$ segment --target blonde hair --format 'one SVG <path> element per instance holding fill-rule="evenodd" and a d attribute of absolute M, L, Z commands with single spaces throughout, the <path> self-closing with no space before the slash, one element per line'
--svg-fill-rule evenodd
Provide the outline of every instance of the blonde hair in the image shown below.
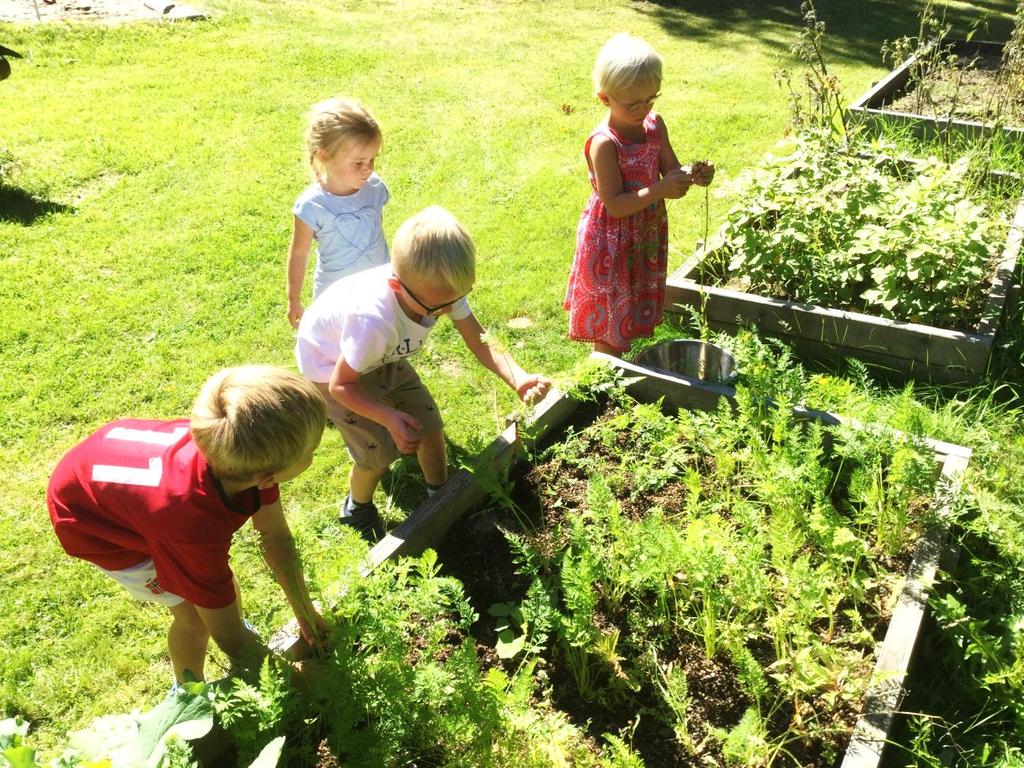
<path fill-rule="evenodd" d="M 358 100 L 337 96 L 313 106 L 309 114 L 308 126 L 306 132 L 306 147 L 309 161 L 315 173 L 319 173 L 319 152 L 331 158 L 354 142 L 366 143 L 383 138 L 380 127 L 375 119 Z"/>
<path fill-rule="evenodd" d="M 592 74 L 595 91 L 599 93 L 607 93 L 630 87 L 638 82 L 660 84 L 662 79 L 662 60 L 658 53 L 645 41 L 624 33 L 613 37 L 604 45 L 598 54 Z"/>
<path fill-rule="evenodd" d="M 431 281 L 443 280 L 446 285 L 455 291 L 468 292 L 475 282 L 475 247 L 469 233 L 450 212 L 439 206 L 431 206 L 409 218 L 399 227 L 392 241 L 392 263 L 395 273 L 401 278 Z"/>
<path fill-rule="evenodd" d="M 217 476 L 228 480 L 246 480 L 278 473 L 293 465 L 313 450 L 321 438 L 326 422 L 326 403 L 315 385 L 303 376 L 272 366 L 249 365 L 220 370 L 206 381 L 194 403 L 190 420 L 192 438 Z"/>

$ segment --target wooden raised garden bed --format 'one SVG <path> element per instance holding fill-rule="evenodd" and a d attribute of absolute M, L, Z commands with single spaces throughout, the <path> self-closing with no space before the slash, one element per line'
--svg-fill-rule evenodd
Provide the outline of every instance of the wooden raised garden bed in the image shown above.
<path fill-rule="evenodd" d="M 686 315 L 687 307 L 702 314 L 712 329 L 733 332 L 743 325 L 754 325 L 760 331 L 788 342 L 803 359 L 833 362 L 850 356 L 863 361 L 881 374 L 898 379 L 911 378 L 941 384 L 973 384 L 986 374 L 997 333 L 1004 315 L 1019 293 L 1015 279 L 1024 228 L 1024 198 L 1019 199 L 995 270 L 990 282 L 980 319 L 970 333 L 921 323 L 894 320 L 863 312 L 849 311 L 783 299 L 711 284 L 701 278 L 704 263 L 714 263 L 715 251 L 701 248 L 667 278 L 666 312 Z"/>
<path fill-rule="evenodd" d="M 887 603 L 894 606 L 883 641 L 872 658 L 866 657 L 864 663 L 875 668 L 865 696 L 856 705 L 861 713 L 848 744 L 841 738 L 845 752 L 831 756 L 825 764 L 854 768 L 877 766 L 893 717 L 901 699 L 902 684 L 926 609 L 926 594 L 937 570 L 939 556 L 945 547 L 946 533 L 942 521 L 957 486 L 957 478 L 969 462 L 970 450 L 938 441 L 926 441 L 941 480 L 927 510 L 916 510 L 930 521 L 908 557 L 910 569 L 901 587 L 896 583 Z M 486 505 L 487 494 L 468 472 L 455 473 L 446 486 L 405 520 L 371 550 L 367 564 L 368 570 L 401 554 L 416 554 L 427 548 L 437 548 L 444 564 L 446 552 L 454 546 L 476 566 L 489 564 L 491 557 L 482 551 L 466 553 L 467 548 L 482 547 L 479 537 L 486 529 L 515 528 L 515 515 L 506 511 L 504 519 L 497 522 L 493 515 L 475 514 L 460 522 L 446 541 L 445 536 L 459 518 Z M 627 393 L 638 402 L 662 403 L 662 411 L 669 415 L 680 409 L 695 412 L 717 412 L 719 418 L 728 418 L 729 410 L 719 408 L 723 401 L 738 407 L 733 388 L 713 386 L 639 367 L 614 358 L 594 355 L 628 376 Z M 593 414 L 583 417 L 579 402 L 555 391 L 537 409 L 528 430 L 511 425 L 481 456 L 483 472 L 501 473 L 524 457 L 526 433 L 531 447 L 542 441 L 556 444 L 565 437 L 567 424 L 576 419 L 575 430 L 583 429 Z M 498 572 L 484 586 L 491 593 L 481 599 L 489 604 L 514 575 L 495 557 Z M 487 616 L 488 605 L 473 604 L 482 617 L 478 639 L 485 657 L 488 643 L 495 639 L 494 619 Z M 807 424 L 842 425 L 844 420 L 830 414 L 795 408 L 794 417 Z M 554 667 L 544 667 L 555 682 L 561 673 Z M 523 594 L 509 594 L 503 598 L 511 602 L 523 599 Z M 713 684 L 716 667 L 709 662 L 706 668 Z M 647 765 L 662 764 L 652 755 Z M 471 600 L 475 600 L 473 589 L 466 588 Z M 492 644 L 491 663 L 497 663 Z M 678 659 L 665 667 L 671 672 Z M 663 658 L 673 651 L 662 648 Z M 638 715 L 646 722 L 650 715 Z"/>
<path fill-rule="evenodd" d="M 951 115 L 921 114 L 896 106 L 916 86 L 915 73 L 919 71 L 921 54 L 914 54 L 869 89 L 848 108 L 848 116 L 851 124 L 863 124 L 877 128 L 881 126 L 909 127 L 921 138 L 931 139 L 946 133 L 958 134 L 971 139 L 991 135 L 997 127 L 991 121 L 970 119 L 958 114 L 955 106 Z M 1002 56 L 1004 44 L 977 40 L 970 41 L 948 39 L 943 42 L 962 63 L 977 60 L 979 69 L 992 72 L 993 82 Z M 1024 142 L 1024 127 L 1010 123 L 998 128 L 1012 142 Z"/>

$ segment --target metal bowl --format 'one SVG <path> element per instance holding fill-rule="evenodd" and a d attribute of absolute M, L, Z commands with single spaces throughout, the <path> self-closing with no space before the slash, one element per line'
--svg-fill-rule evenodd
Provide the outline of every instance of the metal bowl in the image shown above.
<path fill-rule="evenodd" d="M 661 343 L 642 351 L 633 361 L 637 365 L 657 370 L 674 375 L 680 375 L 714 384 L 729 384 L 736 379 L 735 361 L 732 355 L 722 348 L 704 341 L 685 339 L 680 339 Z"/>

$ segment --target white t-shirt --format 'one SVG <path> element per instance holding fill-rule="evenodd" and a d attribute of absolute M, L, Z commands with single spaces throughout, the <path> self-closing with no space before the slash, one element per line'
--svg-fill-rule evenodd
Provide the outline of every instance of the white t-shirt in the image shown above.
<path fill-rule="evenodd" d="M 295 353 L 299 370 L 312 381 L 327 383 L 340 356 L 356 371 L 365 374 L 383 365 L 417 353 L 436 322 L 436 317 L 426 316 L 419 322 L 410 319 L 399 305 L 396 294 L 387 283 L 393 272 L 389 264 L 343 278 L 331 285 L 305 310 L 298 329 Z M 452 306 L 450 317 L 454 320 L 465 319 L 473 313 L 465 296 Z"/>
<path fill-rule="evenodd" d="M 389 192 L 383 180 L 374 172 L 359 190 L 349 195 L 334 195 L 324 190 L 318 182 L 311 183 L 300 195 L 293 206 L 293 214 L 313 229 L 318 251 L 314 276 L 313 297 L 317 297 L 332 283 L 350 274 L 387 263 L 389 254 L 382 226 L 382 209 L 389 199 Z"/>

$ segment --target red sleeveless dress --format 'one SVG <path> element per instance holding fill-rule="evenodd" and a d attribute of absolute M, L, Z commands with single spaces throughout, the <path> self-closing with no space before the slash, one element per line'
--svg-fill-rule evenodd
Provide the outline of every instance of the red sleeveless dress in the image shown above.
<path fill-rule="evenodd" d="M 569 312 L 569 337 L 575 340 L 598 341 L 623 351 L 628 349 L 633 339 L 650 335 L 662 319 L 667 269 L 668 225 L 664 201 L 658 201 L 632 216 L 616 219 L 609 215 L 598 195 L 594 171 L 590 164 L 589 146 L 596 135 L 604 135 L 614 142 L 625 191 L 633 191 L 650 186 L 659 180 L 659 155 L 661 136 L 655 113 L 650 112 L 644 121 L 645 139 L 642 143 L 631 143 L 606 125 L 599 126 L 587 139 L 585 149 L 592 192 L 577 228 L 576 246 L 564 306 Z"/>

